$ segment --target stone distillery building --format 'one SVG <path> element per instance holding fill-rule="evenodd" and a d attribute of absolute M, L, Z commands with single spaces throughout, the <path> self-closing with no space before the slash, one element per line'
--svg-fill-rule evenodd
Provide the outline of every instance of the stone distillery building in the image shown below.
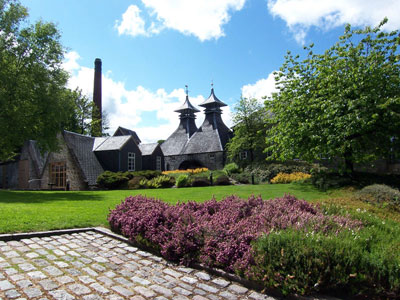
<path fill-rule="evenodd" d="M 195 114 L 201 112 L 191 104 L 187 92 L 185 103 L 174 112 L 179 113 L 180 123 L 178 127 L 163 144 L 154 143 L 148 144 L 142 143 L 136 132 L 127 128 L 119 127 L 112 136 L 107 137 L 87 136 L 63 130 L 59 135 L 59 151 L 41 153 L 35 141 L 27 141 L 21 149 L 19 155 L 12 161 L 0 162 L 0 188 L 25 189 L 59 189 L 82 190 L 95 188 L 97 177 L 106 170 L 111 171 L 168 170 L 204 167 L 211 169 L 222 169 L 226 161 L 225 146 L 232 136 L 232 132 L 223 122 L 221 116 L 221 107 L 227 106 L 215 96 L 214 90 L 212 87 L 210 97 L 199 105 L 204 109 L 204 120 L 199 129 L 195 125 Z M 96 59 L 95 63 L 93 100 L 100 112 L 102 107 L 101 74 L 102 63 L 100 59 Z"/>
<path fill-rule="evenodd" d="M 180 122 L 178 127 L 161 146 L 165 159 L 165 170 L 184 169 L 202 167 L 206 167 L 210 169 L 222 169 L 226 160 L 226 154 L 225 147 L 233 134 L 231 130 L 225 125 L 221 117 L 222 112 L 221 107 L 228 106 L 217 98 L 212 87 L 210 95 L 204 102 L 198 105 L 204 108 L 204 120 L 200 128 L 197 128 L 195 123 L 196 113 L 201 112 L 191 104 L 187 92 L 185 103 L 174 112 L 179 113 Z"/>

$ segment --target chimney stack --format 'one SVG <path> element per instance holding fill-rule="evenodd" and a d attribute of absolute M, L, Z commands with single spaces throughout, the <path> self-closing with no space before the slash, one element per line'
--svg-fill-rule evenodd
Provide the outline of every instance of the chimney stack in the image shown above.
<path fill-rule="evenodd" d="M 94 64 L 95 64 L 94 75 L 94 83 L 93 98 L 94 106 L 98 109 L 95 109 L 93 114 L 92 116 L 92 120 L 100 120 L 97 122 L 93 122 L 92 125 L 92 136 L 101 136 L 102 134 L 102 62 L 100 58 L 96 58 Z"/>

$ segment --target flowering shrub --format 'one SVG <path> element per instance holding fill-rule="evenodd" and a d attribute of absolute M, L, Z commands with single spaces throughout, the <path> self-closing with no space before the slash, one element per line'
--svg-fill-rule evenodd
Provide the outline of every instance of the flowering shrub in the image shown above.
<path fill-rule="evenodd" d="M 186 174 L 184 173 L 192 174 L 196 174 L 208 171 L 208 168 L 196 168 L 196 169 L 178 170 L 167 171 L 163 171 L 162 174 L 166 175 L 173 174 L 182 174 L 180 173 Z"/>
<path fill-rule="evenodd" d="M 318 165 L 312 165 L 308 163 L 300 161 L 290 161 L 292 162 L 278 163 L 272 163 L 262 164 L 259 162 L 245 168 L 243 172 L 253 174 L 257 182 L 268 182 L 275 177 L 279 173 L 288 173 L 288 174 L 296 172 L 310 173 L 313 169 L 318 167 Z"/>
<path fill-rule="evenodd" d="M 343 291 L 346 296 L 361 292 L 372 297 L 374 295 L 398 295 L 400 291 L 400 227 L 396 222 L 388 220 L 384 221 L 369 214 L 355 214 L 360 220 L 351 219 L 345 212 L 336 212 L 342 215 L 334 215 L 329 211 L 289 195 L 264 202 L 260 197 L 251 196 L 247 201 L 233 195 L 218 202 L 214 199 L 202 203 L 188 202 L 171 206 L 159 200 L 150 199 L 140 195 L 134 197 L 129 197 L 109 213 L 108 220 L 112 229 L 121 233 L 138 244 L 151 247 L 167 259 L 187 264 L 195 262 L 223 269 L 240 275 L 263 284 L 267 288 L 277 288 L 284 293 L 304 293 L 331 291 Z"/>
<path fill-rule="evenodd" d="M 219 202 L 214 199 L 201 203 L 191 202 L 170 206 L 163 202 L 139 195 L 134 197 L 128 197 L 110 213 L 108 220 L 113 230 L 120 232 L 134 241 L 145 240 L 159 250 L 165 258 L 183 263 L 200 262 L 210 266 L 216 266 L 231 272 L 236 271 L 245 272 L 253 261 L 253 253 L 251 243 L 264 233 L 290 228 L 299 230 L 320 232 L 324 234 L 331 233 L 336 234 L 346 229 L 359 229 L 362 223 L 345 217 L 325 215 L 315 207 L 303 200 L 299 200 L 289 195 L 269 201 L 264 201 L 259 197 L 252 196 L 247 200 L 242 200 L 235 196 L 230 196 Z"/>
<path fill-rule="evenodd" d="M 295 172 L 290 174 L 284 173 L 278 173 L 271 181 L 271 183 L 289 183 L 293 182 L 300 181 L 311 178 L 311 175 L 306 173 L 300 172 Z"/>

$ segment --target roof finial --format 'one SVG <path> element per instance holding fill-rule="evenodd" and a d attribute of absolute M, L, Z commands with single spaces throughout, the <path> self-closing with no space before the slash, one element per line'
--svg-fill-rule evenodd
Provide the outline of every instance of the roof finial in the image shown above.
<path fill-rule="evenodd" d="M 214 83 L 213 85 L 213 80 L 211 80 L 211 87 L 213 90 L 213 87 Z"/>
<path fill-rule="evenodd" d="M 186 91 L 186 96 L 188 96 L 188 91 L 189 93 L 188 89 L 188 85 L 185 85 Z"/>

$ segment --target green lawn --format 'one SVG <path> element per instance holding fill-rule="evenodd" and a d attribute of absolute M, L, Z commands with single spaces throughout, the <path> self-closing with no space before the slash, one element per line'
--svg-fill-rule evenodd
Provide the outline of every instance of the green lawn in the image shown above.
<path fill-rule="evenodd" d="M 149 197 L 154 197 L 172 204 L 182 201 L 187 201 L 191 200 L 199 202 L 206 201 L 214 197 L 219 200 L 226 196 L 234 194 L 246 199 L 250 194 L 261 195 L 264 200 L 282 196 L 287 192 L 299 198 L 310 201 L 318 199 L 325 199 L 335 196 L 342 196 L 343 192 L 339 191 L 329 192 L 322 192 L 309 185 L 297 184 L 286 184 L 266 185 L 217 186 L 197 188 L 143 190 L 92 191 L 69 192 L 51 191 L 8 191 L 0 190 L 0 233 L 36 231 L 95 226 L 107 226 L 107 213 L 129 195 L 143 194 Z"/>

